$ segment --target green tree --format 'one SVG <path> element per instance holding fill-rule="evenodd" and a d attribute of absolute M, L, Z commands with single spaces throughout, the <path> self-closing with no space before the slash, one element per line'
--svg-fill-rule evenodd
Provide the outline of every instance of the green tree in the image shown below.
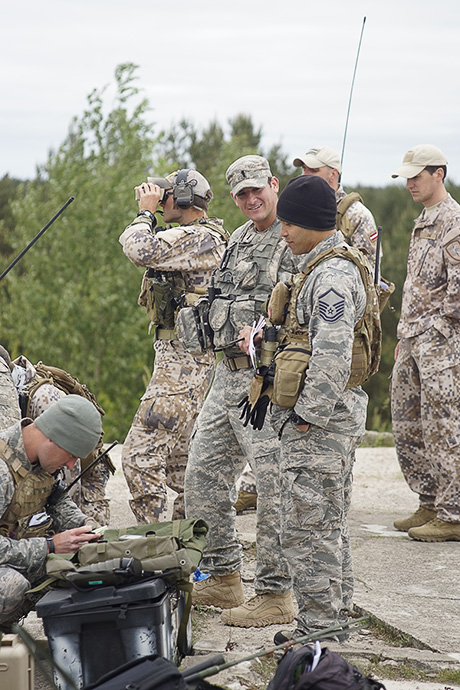
<path fill-rule="evenodd" d="M 76 196 L 74 202 L 0 285 L 2 304 L 0 320 L 3 343 L 14 356 L 22 352 L 33 361 L 42 360 L 47 363 L 63 367 L 88 385 L 107 412 L 105 425 L 108 438 L 118 435 L 124 437 L 144 387 L 143 375 L 152 363 L 151 341 L 146 334 L 147 320 L 136 302 L 142 272 L 131 264 L 122 252 L 117 238 L 136 212 L 133 189 L 150 171 L 157 141 L 146 119 L 148 105 L 135 86 L 135 65 L 123 64 L 115 71 L 116 91 L 114 108 L 106 114 L 104 96 L 107 87 L 90 94 L 86 111 L 80 119 L 75 118 L 65 141 L 56 152 L 50 151 L 47 163 L 40 168 L 38 177 L 22 190 L 23 195 L 11 204 L 16 229 L 7 240 L 17 254 L 70 195 Z"/>

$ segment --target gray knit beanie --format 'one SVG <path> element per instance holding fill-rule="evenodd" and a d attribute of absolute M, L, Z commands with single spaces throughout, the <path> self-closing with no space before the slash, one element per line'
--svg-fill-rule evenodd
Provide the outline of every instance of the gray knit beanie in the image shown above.
<path fill-rule="evenodd" d="M 60 399 L 34 420 L 36 426 L 44 435 L 63 449 L 75 456 L 81 458 L 86 458 L 96 446 L 102 434 L 101 416 L 93 404 L 88 400 L 78 395 L 71 394 Z"/>

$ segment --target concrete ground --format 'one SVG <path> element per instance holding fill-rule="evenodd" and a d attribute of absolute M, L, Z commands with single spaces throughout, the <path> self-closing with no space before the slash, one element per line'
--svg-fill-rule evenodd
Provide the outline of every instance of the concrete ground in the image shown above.
<path fill-rule="evenodd" d="M 388 690 L 441 690 L 460 686 L 449 682 L 432 682 L 389 680 L 386 676 L 397 673 L 401 675 L 406 668 L 423 671 L 427 678 L 439 677 L 439 670 L 457 671 L 460 679 L 460 543 L 423 543 L 410 540 L 405 533 L 396 532 L 392 527 L 394 518 L 411 514 L 417 507 L 417 499 L 407 487 L 400 472 L 393 448 L 360 448 L 357 453 L 350 523 L 355 573 L 355 607 L 359 614 L 371 616 L 384 634 L 376 633 L 376 626 L 352 634 L 348 643 L 327 645 L 364 670 L 372 663 L 378 664 L 376 676 L 383 681 Z M 223 626 L 217 609 L 200 608 L 192 613 L 195 656 L 185 658 L 183 665 L 190 666 L 202 660 L 204 655 L 222 652 L 229 662 L 273 645 L 273 635 L 280 627 L 240 629 Z M 267 663 L 246 662 L 222 672 L 209 680 L 235 690 L 264 688 L 273 674 L 274 661 Z M 111 503 L 111 524 L 116 527 L 136 524 L 127 503 L 128 492 L 120 466 L 120 446 L 114 456 L 118 469 L 109 482 L 108 491 Z M 237 526 L 245 551 L 243 574 L 244 586 L 248 597 L 252 595 L 255 560 L 255 514 L 248 513 L 237 517 Z M 37 638 L 43 637 L 41 621 L 32 613 L 24 624 Z M 36 672 L 36 690 L 48 690 L 51 686 Z M 401 646 L 394 646 L 396 639 Z"/>

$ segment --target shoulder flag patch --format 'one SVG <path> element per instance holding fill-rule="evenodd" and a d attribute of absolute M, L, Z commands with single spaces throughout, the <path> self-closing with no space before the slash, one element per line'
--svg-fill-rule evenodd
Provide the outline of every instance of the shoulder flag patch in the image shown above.
<path fill-rule="evenodd" d="M 319 297 L 319 309 L 321 318 L 328 322 L 334 322 L 339 320 L 343 316 L 344 312 L 345 300 L 344 296 L 337 292 L 335 289 L 332 288 Z"/>
<path fill-rule="evenodd" d="M 450 242 L 445 248 L 446 252 L 451 260 L 456 263 L 460 261 L 460 240 L 457 239 Z"/>

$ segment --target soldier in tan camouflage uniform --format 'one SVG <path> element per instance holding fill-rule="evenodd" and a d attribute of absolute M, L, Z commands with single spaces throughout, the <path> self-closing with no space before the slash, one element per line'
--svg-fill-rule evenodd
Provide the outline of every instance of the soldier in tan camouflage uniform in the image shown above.
<path fill-rule="evenodd" d="M 15 359 L 12 374 L 23 411 L 23 416 L 34 420 L 52 405 L 66 395 L 65 391 L 50 382 L 41 382 L 35 367 L 25 356 L 22 355 Z M 109 502 L 105 495 L 105 491 L 109 476 L 109 469 L 111 462 L 107 463 L 103 460 L 84 474 L 80 481 L 73 486 L 69 493 L 70 497 L 82 511 L 86 515 L 94 520 L 97 526 L 108 525 L 110 521 L 110 513 Z M 77 461 L 72 469 L 65 467 L 62 472 L 66 484 L 71 483 L 81 472 L 81 460 L 77 458 Z M 100 454 L 102 450 L 102 439 L 97 450 Z"/>
<path fill-rule="evenodd" d="M 410 244 L 406 279 L 404 287 L 391 389 L 391 402 L 394 439 L 401 469 L 410 488 L 419 495 L 420 506 L 413 515 L 395 521 L 394 528 L 407 532 L 413 539 L 432 542 L 453 540 L 460 541 L 460 242 L 460 206 L 448 193 L 444 184 L 447 171 L 446 157 L 436 146 L 420 145 L 408 151 L 402 165 L 393 176 L 407 178 L 406 186 L 415 202 L 423 203 L 424 209 L 415 222 Z"/>
<path fill-rule="evenodd" d="M 213 300 L 209 313 L 209 322 L 214 334 L 214 346 L 223 349 L 224 359 L 218 363 L 213 384 L 201 411 L 191 440 L 185 484 L 187 517 L 203 517 L 210 527 L 201 568 L 212 576 L 194 585 L 193 602 L 229 609 L 222 614 L 223 623 L 244 627 L 259 626 L 292 621 L 294 614 L 289 570 L 280 545 L 279 441 L 269 426 L 258 432 L 243 426 L 239 404 L 247 392 L 253 373 L 250 358 L 242 353 L 235 341 L 239 338 L 241 329 L 259 318 L 262 306 L 276 282 L 296 270 L 293 257 L 280 238 L 280 225 L 276 217 L 278 179 L 272 175 L 267 159 L 250 155 L 238 159 L 227 169 L 226 176 L 235 203 L 249 220 L 232 234 L 226 253 L 214 277 L 214 287 L 222 292 Z M 254 586 L 256 596 L 245 603 L 241 577 L 242 548 L 237 539 L 235 524 L 235 482 L 248 460 L 256 473 L 259 489 L 256 538 L 257 562 Z"/>
<path fill-rule="evenodd" d="M 4 347 L 0 345 L 0 430 L 8 427 L 20 420 L 21 416 L 16 388 L 12 378 L 10 365 L 11 361 L 9 353 Z"/>
<path fill-rule="evenodd" d="M 154 335 L 155 363 L 152 377 L 138 409 L 124 444 L 122 456 L 123 470 L 132 495 L 131 508 L 138 522 L 148 523 L 164 519 L 167 505 L 167 486 L 177 492 L 173 514 L 173 519 L 184 518 L 183 495 L 184 474 L 188 456 L 188 443 L 193 426 L 213 376 L 215 359 L 212 350 L 196 357 L 189 354 L 177 339 L 175 321 L 177 307 L 204 292 L 213 271 L 220 263 L 228 237 L 219 219 L 207 217 L 206 213 L 212 194 L 209 184 L 201 174 L 192 170 L 184 170 L 165 178 L 153 178 L 136 189 L 139 196 L 139 213 L 119 238 L 125 254 L 134 265 L 146 268 L 139 303 L 147 309 Z M 155 216 L 159 203 L 162 207 L 164 222 L 179 223 L 179 227 L 158 228 Z"/>
<path fill-rule="evenodd" d="M 65 467 L 73 467 L 78 456 L 86 457 L 95 447 L 100 438 L 102 431 L 100 415 L 92 404 L 80 396 L 69 395 L 57 402 L 35 420 L 25 419 L 0 432 L 0 626 L 4 630 L 30 610 L 34 603 L 34 598 L 25 597 L 27 590 L 44 579 L 47 553 L 75 553 L 81 545 L 99 538 L 91 530 L 91 525 L 86 524 L 86 517 L 66 495 L 53 506 L 47 501 L 54 488 L 54 473 Z"/>
<path fill-rule="evenodd" d="M 280 631 L 275 637 L 276 644 L 345 622 L 352 603 L 353 579 L 347 517 L 351 496 L 352 472 L 355 450 L 365 430 L 367 396 L 360 386 L 346 388 L 350 378 L 355 325 L 363 316 L 366 306 L 366 292 L 358 265 L 343 257 L 334 255 L 320 263 L 304 278 L 301 273 L 323 252 L 346 245 L 342 233 L 336 230 L 336 202 L 332 188 L 320 177 L 300 176 L 290 181 L 280 196 L 277 213 L 281 221 L 281 235 L 299 261 L 299 274 L 293 278 L 300 288 L 291 290 L 295 303 L 289 306 L 290 322 L 286 329 L 286 344 L 295 340 L 294 357 L 298 359 L 303 351 L 305 380 L 297 389 L 297 400 L 294 407 L 272 405 L 271 425 L 281 437 L 281 515 L 283 551 L 290 564 L 298 610 L 295 633 Z M 278 380 L 275 374 L 273 402 L 280 402 Z M 291 401 L 295 393 L 290 387 L 287 399 Z M 298 333 L 305 333 L 303 342 Z"/>

